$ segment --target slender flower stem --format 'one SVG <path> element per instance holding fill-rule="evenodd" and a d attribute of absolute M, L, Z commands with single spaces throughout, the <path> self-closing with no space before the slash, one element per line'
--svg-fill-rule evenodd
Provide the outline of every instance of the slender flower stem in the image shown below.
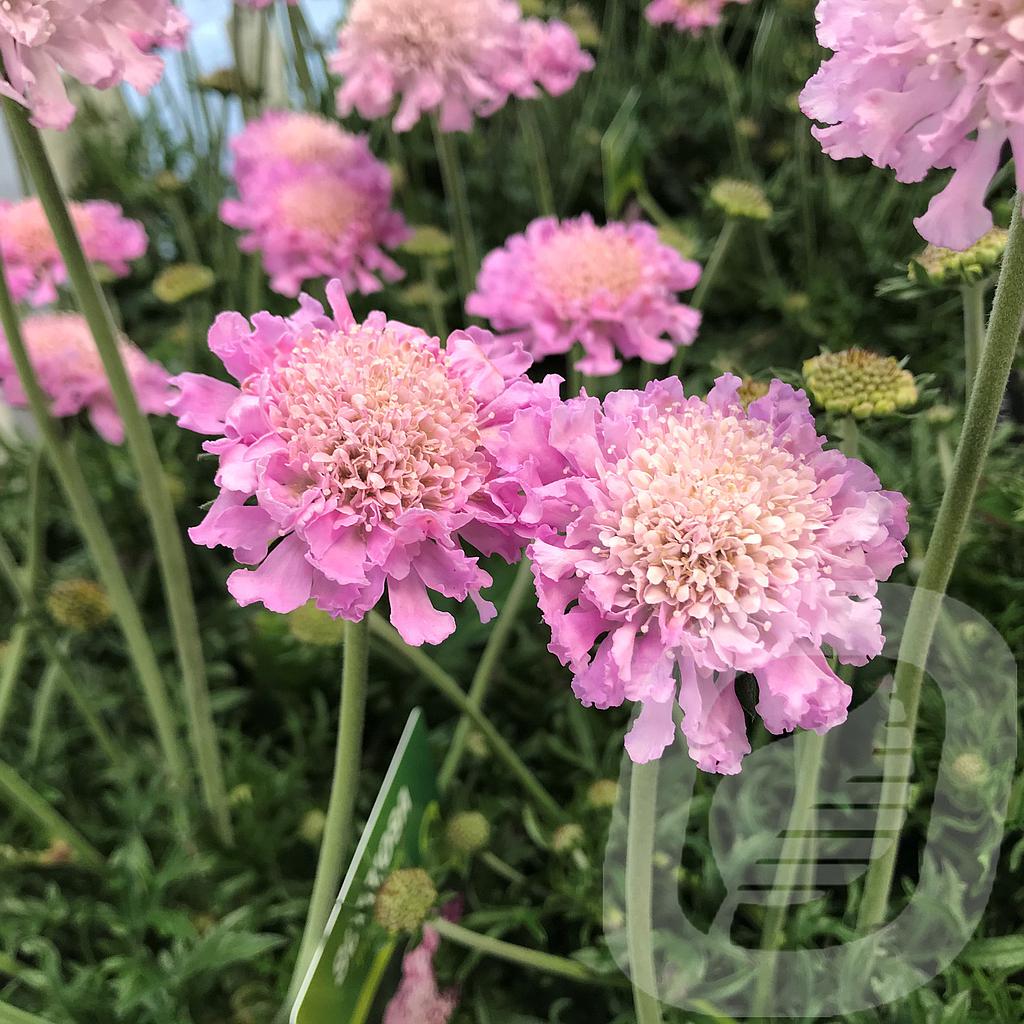
<path fill-rule="evenodd" d="M 147 418 L 141 412 L 123 362 L 106 302 L 89 265 L 37 130 L 29 122 L 24 109 L 6 98 L 3 103 L 11 133 L 31 175 L 59 247 L 80 308 L 88 324 L 103 363 L 119 411 L 139 479 L 141 493 L 150 520 L 183 681 L 189 728 L 205 800 L 222 841 L 231 842 L 231 825 L 225 784 L 210 706 L 202 646 L 186 557 L 161 461 Z"/>
<path fill-rule="evenodd" d="M 28 785 L 10 765 L 0 760 L 0 793 L 8 802 L 14 810 L 35 823 L 49 839 L 60 839 L 66 842 L 76 854 L 83 865 L 96 870 L 101 870 L 105 863 L 104 857 L 40 795 Z"/>
<path fill-rule="evenodd" d="M 534 950 L 481 934 L 442 918 L 437 918 L 427 923 L 428 927 L 433 928 L 445 939 L 472 951 L 490 956 L 534 970 L 583 983 L 616 986 L 620 983 L 618 979 L 598 975 L 581 963 L 559 956 Z"/>
<path fill-rule="evenodd" d="M 297 6 L 288 4 L 287 9 L 287 14 L 293 49 L 294 62 L 297 79 L 305 101 L 306 109 L 316 113 L 319 109 L 319 99 L 311 76 L 309 67 L 306 57 L 306 47 L 302 35 L 304 25 L 302 16 Z"/>
<path fill-rule="evenodd" d="M 1024 321 L 1024 223 L 1018 194 L 986 339 L 969 401 L 949 483 L 945 491 L 907 617 L 894 676 L 889 727 L 903 729 L 911 739 L 915 730 L 926 661 L 964 532 L 972 508 L 997 421 Z M 905 816 L 911 757 L 909 753 L 887 756 L 872 854 L 858 916 L 858 927 L 865 932 L 885 921 L 899 838 Z"/>
<path fill-rule="evenodd" d="M 115 548 L 79 463 L 62 436 L 28 356 L 21 333 L 19 322 L 3 270 L 0 265 L 0 323 L 34 418 L 43 436 L 49 460 L 61 485 L 121 627 L 146 700 L 172 784 L 181 800 L 188 787 L 188 775 L 166 689 L 147 630 L 119 561 Z M 22 594 L 23 603 L 30 603 L 28 591 Z"/>
<path fill-rule="evenodd" d="M 31 629 L 27 621 L 18 621 L 10 634 L 9 642 L 0 669 L 0 730 L 2 730 L 9 712 L 17 682 L 28 654 Z"/>
<path fill-rule="evenodd" d="M 69 698 L 95 739 L 98 746 L 112 765 L 119 767 L 126 765 L 129 760 L 128 754 L 115 740 L 87 698 L 78 686 L 75 667 L 68 654 L 66 644 L 58 644 L 52 655 L 51 665 L 55 665 L 58 669 L 57 682 L 64 694 Z"/>
<path fill-rule="evenodd" d="M 548 160 L 542 132 L 532 102 L 527 101 L 518 103 L 518 109 L 521 132 L 525 146 L 532 159 L 534 171 L 533 181 L 537 194 L 538 207 L 542 215 L 548 217 L 557 216 L 555 199 Z"/>
<path fill-rule="evenodd" d="M 345 857 L 351 844 L 355 803 L 359 780 L 368 670 L 369 626 L 365 619 L 358 623 L 345 623 L 345 630 L 340 709 L 334 770 L 330 797 L 314 885 L 304 931 L 292 980 L 288 1005 L 292 1003 L 321 939 L 338 892 Z"/>
<path fill-rule="evenodd" d="M 626 861 L 626 925 L 628 956 L 637 1024 L 663 1024 L 661 1005 L 656 995 L 657 985 L 653 954 L 652 925 L 652 869 L 655 840 L 657 789 L 660 761 L 654 760 L 646 764 L 634 764 L 631 768 Z"/>
<path fill-rule="evenodd" d="M 744 173 L 752 180 L 757 180 L 757 172 L 752 158 L 748 141 L 740 129 L 741 105 L 740 89 L 736 69 L 722 44 L 720 31 L 712 32 L 712 49 L 715 56 L 728 109 L 734 151 L 737 161 Z"/>
<path fill-rule="evenodd" d="M 471 721 L 484 737 L 493 752 L 510 770 L 523 787 L 554 821 L 565 821 L 565 812 L 497 731 L 480 708 L 473 704 L 455 680 L 422 651 L 406 645 L 396 630 L 375 612 L 369 615 L 371 633 L 386 643 L 397 654 L 406 660 L 450 702 Z"/>
<path fill-rule="evenodd" d="M 42 676 L 34 697 L 33 711 L 29 730 L 26 759 L 31 765 L 37 761 L 50 720 L 58 690 L 58 679 L 60 670 L 56 663 L 51 661 Z"/>
<path fill-rule="evenodd" d="M 498 661 L 502 657 L 525 598 L 531 588 L 532 576 L 529 560 L 524 556 L 517 569 L 513 583 L 501 612 L 493 627 L 473 678 L 466 699 L 478 709 L 482 708 L 490 687 Z M 464 713 L 457 726 L 450 746 L 439 773 L 439 785 L 442 792 L 446 791 L 452 783 L 463 758 L 471 723 Z"/>
<path fill-rule="evenodd" d="M 961 290 L 963 304 L 965 371 L 965 392 L 968 396 L 971 393 L 984 344 L 986 325 L 985 319 L 987 285 L 983 282 L 962 285 Z"/>
<path fill-rule="evenodd" d="M 449 209 L 449 218 L 455 242 L 455 259 L 458 281 L 463 301 L 472 290 L 480 260 L 477 242 L 471 214 L 465 179 L 454 136 L 442 130 L 436 116 L 431 118 L 436 150 Z"/>
<path fill-rule="evenodd" d="M 23 1011 L 4 1002 L 0 1002 L 0 1024 L 49 1024 L 49 1022 L 38 1016 Z"/>

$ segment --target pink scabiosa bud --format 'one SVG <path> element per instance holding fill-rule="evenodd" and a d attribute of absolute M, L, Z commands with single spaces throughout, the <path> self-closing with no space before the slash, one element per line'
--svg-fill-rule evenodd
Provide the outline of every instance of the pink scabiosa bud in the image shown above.
<path fill-rule="evenodd" d="M 985 204 L 986 192 L 1001 163 L 1003 147 L 1008 141 L 1019 168 L 1024 164 L 1024 14 L 1013 0 L 821 0 L 817 10 L 819 43 L 835 52 L 806 85 L 800 103 L 805 115 L 828 126 L 813 130 L 827 154 L 836 159 L 866 156 L 877 166 L 892 168 L 901 182 L 920 182 L 932 168 L 954 168 L 954 176 L 915 223 L 922 236 L 934 244 L 957 250 L 965 250 L 994 226 Z M 1018 171 L 1019 187 L 1024 185 L 1024 172 Z"/>
<path fill-rule="evenodd" d="M 672 26 L 682 33 L 698 34 L 705 28 L 716 26 L 721 20 L 723 10 L 729 2 L 747 3 L 751 0 L 651 0 L 644 12 L 646 17 L 651 24 L 659 25 L 664 24 Z"/>
<path fill-rule="evenodd" d="M 0 92 L 29 108 L 33 123 L 42 128 L 67 129 L 76 112 L 66 93 L 62 72 L 85 84 L 105 90 L 124 81 L 144 94 L 156 84 L 163 72 L 163 60 L 139 47 L 136 39 L 143 41 L 172 39 L 181 28 L 181 13 L 167 0 L 92 0 L 88 3 L 66 3 L 49 0 L 13 0 L 0 6 L 0 36 L 3 40 L 3 73 L 0 77 Z"/>
<path fill-rule="evenodd" d="M 14 299 L 38 306 L 53 302 L 57 296 L 56 287 L 66 282 L 67 272 L 56 241 L 39 199 L 31 198 L 19 201 L 0 203 L 0 255 L 3 259 Z M 147 235 L 141 223 L 125 217 L 119 205 L 103 201 L 69 203 L 69 210 L 87 258 L 91 263 L 100 265 L 115 277 L 124 277 L 130 273 L 129 262 L 143 257 L 147 247 Z"/>
<path fill-rule="evenodd" d="M 238 562 L 259 568 L 235 571 L 227 585 L 240 605 L 261 603 L 274 612 L 289 613 L 311 601 L 334 616 L 358 622 L 388 590 L 392 623 L 409 644 L 438 643 L 454 631 L 454 618 L 431 607 L 428 590 L 459 601 L 471 597 L 486 620 L 495 610 L 479 594 L 492 580 L 460 546 L 464 540 L 484 554 L 516 560 L 525 541 L 517 518 L 523 487 L 511 466 L 523 460 L 515 446 L 529 440 L 511 431 L 517 414 L 551 391 L 524 377 L 531 360 L 520 348 L 476 328 L 453 333 L 444 347 L 420 330 L 373 312 L 364 323 L 354 321 L 338 280 L 327 286 L 333 317 L 306 295 L 297 313 L 288 319 L 257 313 L 250 324 L 237 313 L 222 313 L 211 330 L 208 343 L 240 386 L 192 373 L 173 380 L 180 393 L 170 406 L 183 427 L 219 437 L 203 445 L 221 461 L 215 480 L 221 493 L 191 537 L 196 544 L 231 547 Z"/>
<path fill-rule="evenodd" d="M 568 351 L 579 341 L 585 354 L 578 367 L 581 372 L 597 376 L 614 374 L 622 365 L 621 359 L 636 357 L 660 364 L 670 361 L 678 346 L 693 343 L 700 323 L 700 313 L 680 301 L 677 294 L 694 288 L 700 277 L 700 265 L 683 258 L 675 249 L 661 242 L 655 229 L 646 223 L 597 225 L 587 214 L 574 220 L 538 219 L 485 258 L 474 293 L 466 300 L 468 313 L 488 319 L 497 330 L 512 332 L 536 359 Z"/>
<path fill-rule="evenodd" d="M 399 133 L 411 129 L 423 114 L 437 110 L 443 131 L 469 131 L 474 116 L 488 117 L 503 106 L 511 96 L 536 98 L 539 84 L 554 96 L 569 90 L 581 73 L 593 67 L 593 59 L 581 49 L 574 33 L 563 23 L 524 18 L 516 0 L 354 0 L 339 36 L 339 49 L 331 59 L 331 67 L 343 80 L 336 97 L 339 112 L 345 116 L 355 110 L 368 120 L 387 116 L 398 101 L 393 127 Z"/>
<path fill-rule="evenodd" d="M 721 376 L 706 400 L 685 396 L 678 378 L 655 382 L 644 391 L 615 392 L 602 403 L 587 396 L 549 407 L 535 436 L 548 435 L 546 452 L 535 442 L 533 461 L 538 468 L 530 506 L 539 538 L 530 549 L 542 612 L 553 633 L 550 648 L 574 672 L 573 691 L 585 705 L 603 708 L 639 701 L 643 708 L 625 742 L 630 757 L 639 764 L 659 757 L 674 738 L 673 705 L 678 701 L 691 757 L 706 771 L 735 774 L 750 747 L 734 681 L 738 672 L 753 673 L 759 685 L 758 713 L 773 734 L 801 727 L 823 731 L 845 720 L 851 690 L 830 668 L 820 648 L 827 643 L 845 663 L 864 664 L 883 648 L 877 583 L 904 560 L 908 502 L 898 493 L 883 491 L 875 474 L 865 465 L 823 445 L 804 393 L 775 380 L 767 394 L 743 409 L 739 377 Z"/>
<path fill-rule="evenodd" d="M 124 428 L 97 349 L 86 321 L 79 314 L 58 313 L 32 315 L 24 319 L 22 325 L 23 340 L 42 388 L 50 400 L 52 414 L 59 417 L 73 416 L 85 410 L 98 434 L 109 443 L 120 444 L 124 438 Z M 121 354 L 142 412 L 164 415 L 171 392 L 168 372 L 159 364 L 150 360 L 126 339 L 120 338 Z M 26 407 L 28 402 L 5 340 L 0 336 L 0 392 L 13 407 Z"/>

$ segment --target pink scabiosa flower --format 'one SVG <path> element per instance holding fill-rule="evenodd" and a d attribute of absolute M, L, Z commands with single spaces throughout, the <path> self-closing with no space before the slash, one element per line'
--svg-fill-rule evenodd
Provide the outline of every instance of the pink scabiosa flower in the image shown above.
<path fill-rule="evenodd" d="M 454 990 L 441 991 L 438 987 L 434 971 L 433 960 L 440 942 L 440 936 L 436 929 L 425 926 L 420 944 L 402 959 L 402 978 L 397 991 L 388 1004 L 384 1015 L 383 1024 L 448 1024 L 458 1004 L 457 994 Z"/>
<path fill-rule="evenodd" d="M 655 25 L 668 24 L 683 32 L 698 34 L 705 28 L 719 24 L 723 10 L 729 2 L 748 3 L 750 0 L 652 0 L 645 11 L 645 16 L 650 23 Z"/>
<path fill-rule="evenodd" d="M 191 28 L 191 21 L 184 12 L 175 7 L 171 9 L 163 26 L 159 31 L 141 32 L 135 32 L 131 34 L 131 39 L 134 45 L 146 55 L 157 49 L 164 48 L 182 51 L 186 46 Z"/>
<path fill-rule="evenodd" d="M 966 249 L 993 227 L 992 216 L 985 206 L 986 190 L 999 168 L 1004 144 L 1008 141 L 1018 164 L 1018 187 L 1024 187 L 1024 10 L 1016 0 L 823 0 L 817 8 L 819 42 L 834 51 L 807 85 L 800 100 L 804 113 L 829 127 L 813 129 L 827 154 L 837 159 L 867 155 L 876 166 L 892 168 L 901 182 L 922 181 L 931 168 L 954 168 L 954 175 L 915 224 L 923 237 L 934 244 L 957 250 Z"/>
<path fill-rule="evenodd" d="M 85 411 L 98 434 L 109 443 L 120 444 L 124 438 L 124 428 L 100 357 L 85 319 L 77 313 L 41 313 L 26 317 L 22 323 L 23 340 L 42 388 L 50 400 L 53 416 L 69 417 Z M 140 408 L 147 414 L 166 415 L 168 400 L 172 394 L 169 375 L 161 365 L 149 359 L 123 336 L 120 340 L 120 350 Z M 0 336 L 0 393 L 14 407 L 27 407 L 27 399 L 5 340 Z"/>
<path fill-rule="evenodd" d="M 14 298 L 37 306 L 56 300 L 56 287 L 66 281 L 67 273 L 55 238 L 39 200 L 31 198 L 15 202 L 0 202 L 0 255 L 3 259 Z M 89 201 L 69 204 L 71 215 L 88 261 L 101 265 L 115 277 L 125 277 L 130 271 L 129 261 L 138 259 L 146 252 L 147 236 L 141 223 L 125 217 L 119 205 L 103 201 Z"/>
<path fill-rule="evenodd" d="M 660 365 L 669 361 L 678 346 L 692 344 L 700 323 L 700 313 L 679 301 L 677 293 L 692 289 L 700 278 L 700 267 L 660 241 L 654 228 L 644 223 L 614 223 L 600 227 L 586 214 L 575 220 L 538 219 L 485 258 L 474 293 L 467 299 L 467 312 L 488 319 L 497 330 L 514 332 L 535 359 L 568 351 L 579 341 L 585 352 L 578 369 L 590 375 L 609 375 L 621 368 L 621 358 L 638 357 Z"/>
<path fill-rule="evenodd" d="M 433 609 L 427 591 L 460 600 L 471 596 L 485 619 L 493 616 L 494 608 L 479 595 L 492 580 L 459 545 L 465 540 L 481 553 L 515 560 L 524 543 L 516 517 L 522 489 L 517 477 L 499 466 L 517 461 L 508 451 L 511 423 L 518 412 L 534 403 L 540 387 L 523 375 L 531 360 L 520 348 L 477 329 L 452 333 L 445 348 L 422 331 L 373 312 L 363 324 L 354 321 L 338 280 L 326 286 L 333 317 L 307 295 L 289 320 L 259 312 L 250 325 L 238 313 L 222 313 L 211 330 L 208 343 L 240 386 L 188 373 L 173 381 L 181 392 L 171 406 L 182 427 L 219 437 L 203 445 L 220 459 L 216 482 L 222 491 L 202 523 L 189 533 L 195 544 L 231 547 L 238 562 L 259 568 L 235 571 L 227 585 L 239 604 L 261 603 L 274 612 L 289 613 L 312 600 L 331 615 L 358 622 L 388 592 L 392 622 L 409 644 L 438 643 L 454 631 L 453 616 Z"/>
<path fill-rule="evenodd" d="M 297 296 L 303 281 L 337 276 L 346 290 L 371 293 L 381 288 L 381 278 L 390 282 L 400 279 L 404 272 L 383 250 L 401 244 L 410 234 L 400 213 L 391 208 L 392 188 L 390 173 L 384 165 L 371 158 L 369 162 L 359 160 L 344 171 L 328 164 L 288 165 L 283 172 L 280 162 L 271 162 L 259 173 L 249 173 L 238 181 L 240 200 L 225 200 L 221 205 L 222 220 L 245 233 L 239 245 L 244 252 L 260 252 L 273 289 L 287 296 Z"/>
<path fill-rule="evenodd" d="M 339 49 L 331 59 L 331 68 L 343 78 L 337 94 L 337 108 L 343 116 L 355 110 L 370 120 L 388 115 L 396 100 L 400 101 L 392 124 L 398 132 L 409 130 L 426 113 L 437 110 L 442 131 L 469 131 L 474 116 L 490 116 L 512 96 L 531 98 L 538 96 L 538 84 L 555 96 L 569 90 L 581 73 L 593 67 L 593 59 L 581 49 L 574 33 L 565 24 L 524 18 L 516 0 L 355 0 L 339 36 Z"/>
<path fill-rule="evenodd" d="M 758 712 L 771 733 L 803 728 L 824 731 L 845 720 L 851 690 L 830 668 L 821 650 L 827 643 L 845 663 L 864 664 L 883 647 L 877 586 L 903 559 L 908 506 L 901 494 L 883 491 L 869 467 L 823 445 L 804 393 L 774 380 L 768 394 L 743 409 L 737 376 L 720 377 L 707 399 L 686 397 L 677 378 L 656 382 L 643 391 L 614 392 L 603 404 L 588 396 L 553 406 L 533 423 L 526 469 L 533 475 L 522 520 L 534 523 L 538 538 L 530 548 L 542 614 L 552 629 L 551 651 L 574 671 L 573 691 L 584 704 L 603 708 L 639 701 L 643 707 L 626 740 L 627 751 L 638 764 L 659 757 L 674 736 L 673 705 L 678 701 L 691 757 L 706 771 L 735 774 L 750 747 L 734 681 L 738 672 L 754 673 L 759 685 Z"/>
<path fill-rule="evenodd" d="M 0 5 L 0 51 L 5 72 L 0 77 L 0 92 L 28 108 L 37 127 L 66 129 L 75 116 L 75 108 L 69 100 L 62 79 L 62 72 L 84 83 L 104 90 L 125 81 L 144 94 L 155 85 L 163 73 L 163 62 L 158 56 L 145 52 L 135 41 L 172 39 L 181 28 L 181 15 L 168 0 L 17 0 Z"/>

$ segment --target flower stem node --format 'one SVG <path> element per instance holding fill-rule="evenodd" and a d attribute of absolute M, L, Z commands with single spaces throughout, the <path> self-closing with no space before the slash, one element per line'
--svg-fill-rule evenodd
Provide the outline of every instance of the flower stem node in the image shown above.
<path fill-rule="evenodd" d="M 470 856 L 486 848 L 491 838 L 491 827 L 486 817 L 481 812 L 467 811 L 455 815 L 448 821 L 445 831 L 446 841 L 453 851 L 463 855 Z"/>
<path fill-rule="evenodd" d="M 709 196 L 711 202 L 725 213 L 727 217 L 763 222 L 769 220 L 774 212 L 772 205 L 761 188 L 753 183 L 736 179 L 724 178 L 719 180 L 712 186 Z"/>
<path fill-rule="evenodd" d="M 94 631 L 107 622 L 112 614 L 110 603 L 106 592 L 98 583 L 86 579 L 76 578 L 55 583 L 46 598 L 47 609 L 56 623 L 76 633 L 82 633 Z"/>
<path fill-rule="evenodd" d="M 420 868 L 409 868 L 396 870 L 385 881 L 378 892 L 374 909 L 374 917 L 380 925 L 392 934 L 415 931 L 421 926 L 437 902 L 438 892 L 427 872 Z"/>
<path fill-rule="evenodd" d="M 824 353 L 804 363 L 802 371 L 805 382 L 817 405 L 830 412 L 853 416 L 859 419 L 888 416 L 913 406 L 918 400 L 918 390 L 912 374 L 894 358 L 882 356 L 856 348 L 834 353 Z"/>

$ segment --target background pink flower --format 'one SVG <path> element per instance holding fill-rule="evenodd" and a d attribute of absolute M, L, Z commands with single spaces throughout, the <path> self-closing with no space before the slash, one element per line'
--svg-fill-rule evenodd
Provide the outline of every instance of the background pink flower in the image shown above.
<path fill-rule="evenodd" d="M 98 352 L 83 316 L 67 313 L 46 313 L 26 317 L 22 323 L 23 338 L 41 386 L 51 401 L 51 411 L 57 417 L 68 417 L 86 411 L 94 428 L 103 439 L 116 445 L 124 440 L 124 428 Z M 141 410 L 149 414 L 166 415 L 168 399 L 171 395 L 168 373 L 160 364 L 150 360 L 125 338 L 121 338 L 121 352 Z M 4 397 L 13 407 L 26 407 L 27 400 L 5 339 L 0 338 L 0 387 Z"/>
<path fill-rule="evenodd" d="M 38 198 L 32 198 L 14 202 L 0 202 L 0 249 L 14 298 L 37 306 L 51 302 L 57 298 L 56 287 L 66 282 L 67 273 L 54 236 Z M 147 249 L 147 235 L 141 223 L 125 217 L 119 205 L 103 201 L 69 203 L 70 212 L 89 262 L 101 265 L 115 277 L 125 277 L 131 272 L 129 262 L 141 258 Z"/>
<path fill-rule="evenodd" d="M 179 51 L 184 49 L 187 43 L 191 29 L 191 22 L 185 13 L 176 7 L 172 7 L 164 24 L 160 31 L 152 32 L 136 32 L 131 34 L 131 39 L 134 45 L 141 51 L 147 54 L 156 49 L 163 48 L 173 49 Z"/>
<path fill-rule="evenodd" d="M 653 24 L 670 24 L 680 31 L 698 34 L 703 28 L 715 26 L 720 22 L 724 8 L 730 2 L 747 3 L 751 0 L 651 0 L 645 11 L 646 19 Z"/>
<path fill-rule="evenodd" d="M 425 926 L 421 943 L 404 957 L 402 965 L 402 978 L 398 989 L 388 1004 L 384 1015 L 383 1024 L 448 1024 L 457 1006 L 458 1000 L 455 990 L 440 991 L 434 974 L 433 959 L 439 945 L 440 937 L 436 929 Z"/>
<path fill-rule="evenodd" d="M 821 0 L 817 9 L 819 42 L 836 52 L 809 81 L 800 99 L 806 116 L 830 126 L 813 130 L 826 152 L 835 159 L 868 156 L 876 166 L 892 168 L 901 182 L 921 181 L 931 168 L 954 168 L 956 172 L 916 224 L 923 237 L 935 244 L 958 250 L 966 249 L 992 228 L 993 220 L 985 205 L 986 191 L 1000 165 L 1003 146 L 1008 140 L 1017 162 L 1018 187 L 1024 187 L 1024 14 L 1016 0 L 973 0 L 969 4 L 942 0 Z"/>
<path fill-rule="evenodd" d="M 355 110 L 368 119 L 385 117 L 399 100 L 393 124 L 396 131 L 408 131 L 423 114 L 437 110 L 443 131 L 469 131 L 474 116 L 490 116 L 512 96 L 534 98 L 538 83 L 555 96 L 570 89 L 579 75 L 593 66 L 593 59 L 581 49 L 573 32 L 563 23 L 524 19 L 516 0 L 355 0 L 339 36 L 339 49 L 331 59 L 331 68 L 343 78 L 337 94 L 338 111 L 345 116 Z"/>
<path fill-rule="evenodd" d="M 899 493 L 883 491 L 869 467 L 823 446 L 803 392 L 774 380 L 768 394 L 745 410 L 737 397 L 740 380 L 730 374 L 720 378 L 706 400 L 685 397 L 678 379 L 654 382 L 644 391 L 614 392 L 602 404 L 590 397 L 554 404 L 530 426 L 526 524 L 533 523 L 539 537 L 530 548 L 541 609 L 553 633 L 550 648 L 574 673 L 573 690 L 584 704 L 604 708 L 638 700 L 643 708 L 625 742 L 631 758 L 640 763 L 659 757 L 674 735 L 673 704 L 680 703 L 690 754 L 703 770 L 735 774 L 749 746 L 734 683 L 737 672 L 754 673 L 760 687 L 758 713 L 773 734 L 799 727 L 824 731 L 845 719 L 851 692 L 820 653 L 825 643 L 846 663 L 863 664 L 882 650 L 877 583 L 904 559 L 908 503 Z"/>
<path fill-rule="evenodd" d="M 181 27 L 181 15 L 168 0 L 93 0 L 89 3 L 18 0 L 0 5 L 0 53 L 3 57 L 4 73 L 0 78 L 0 92 L 29 108 L 34 125 L 65 130 L 74 118 L 75 110 L 68 98 L 61 74 L 66 74 L 87 85 L 103 89 L 125 82 L 145 93 L 161 78 L 164 63 L 158 56 L 144 52 L 134 40 L 171 39 Z"/>
<path fill-rule="evenodd" d="M 515 513 L 522 500 L 517 477 L 499 467 L 516 413 L 534 401 L 539 389 L 522 374 L 531 362 L 523 351 L 478 329 L 454 332 L 444 348 L 420 330 L 373 313 L 363 324 L 354 321 L 338 280 L 327 285 L 334 318 L 308 296 L 301 297 L 299 311 L 288 320 L 259 312 L 250 324 L 237 313 L 222 313 L 211 330 L 208 343 L 240 386 L 188 373 L 173 381 L 181 392 L 171 406 L 182 427 L 219 436 L 203 446 L 221 460 L 215 480 L 221 492 L 203 522 L 189 533 L 196 544 L 231 547 L 238 562 L 258 568 L 234 572 L 227 585 L 239 604 L 263 603 L 269 610 L 286 613 L 311 601 L 334 616 L 357 621 L 373 608 L 387 588 L 393 624 L 409 644 L 438 643 L 454 631 L 454 618 L 431 607 L 429 590 L 461 601 L 471 596 L 486 620 L 495 610 L 479 594 L 492 580 L 460 546 L 464 540 L 481 552 L 515 560 L 524 544 Z"/>
<path fill-rule="evenodd" d="M 574 220 L 538 219 L 485 258 L 474 293 L 466 301 L 469 314 L 487 318 L 497 330 L 514 332 L 535 359 L 568 351 L 578 341 L 586 353 L 578 368 L 590 375 L 609 375 L 621 368 L 621 358 L 638 357 L 660 365 L 670 360 L 679 345 L 691 344 L 696 336 L 701 314 L 679 301 L 678 293 L 692 289 L 700 278 L 699 264 L 684 259 L 675 249 L 661 243 L 654 228 L 643 223 L 597 226 L 588 214 Z"/>

